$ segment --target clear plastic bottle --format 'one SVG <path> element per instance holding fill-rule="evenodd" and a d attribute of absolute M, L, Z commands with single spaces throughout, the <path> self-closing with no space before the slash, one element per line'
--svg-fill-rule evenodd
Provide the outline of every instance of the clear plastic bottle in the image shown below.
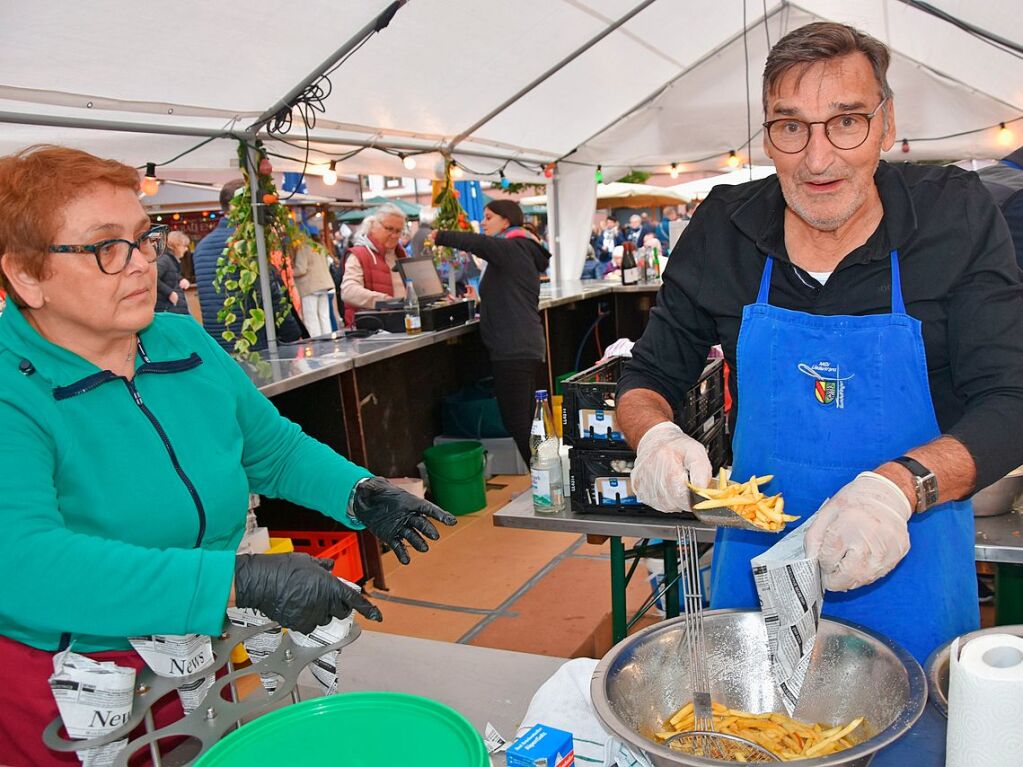
<path fill-rule="evenodd" d="M 406 295 L 404 307 L 405 315 L 405 329 L 407 334 L 412 335 L 421 333 L 422 329 L 420 309 L 418 299 L 413 284 L 412 280 L 406 280 Z"/>
<path fill-rule="evenodd" d="M 546 390 L 539 390 L 535 392 L 536 403 L 530 438 L 530 464 L 534 512 L 539 513 L 556 513 L 565 510 L 564 480 L 559 449 L 560 445 L 554 429 L 553 419 Z"/>

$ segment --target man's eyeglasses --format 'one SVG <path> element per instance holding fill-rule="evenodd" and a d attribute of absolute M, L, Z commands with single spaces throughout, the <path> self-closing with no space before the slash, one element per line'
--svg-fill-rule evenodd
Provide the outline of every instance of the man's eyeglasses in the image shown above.
<path fill-rule="evenodd" d="M 50 245 L 49 251 L 55 253 L 91 253 L 95 258 L 98 266 L 103 273 L 110 275 L 118 274 L 126 268 L 131 258 L 133 251 L 137 249 L 148 262 L 153 263 L 166 251 L 169 229 L 166 225 L 157 225 L 152 227 L 133 241 L 122 239 L 110 239 L 87 245 Z"/>
<path fill-rule="evenodd" d="M 832 117 L 825 121 L 807 122 L 793 118 L 785 117 L 763 123 L 771 144 L 782 153 L 793 154 L 801 152 L 808 146 L 813 125 L 824 125 L 824 133 L 832 145 L 839 149 L 850 150 L 859 147 L 867 140 L 872 119 L 888 100 L 886 96 L 871 113 L 843 113 Z"/>
<path fill-rule="evenodd" d="M 378 222 L 377 226 L 379 226 L 385 231 L 395 236 L 400 236 L 404 231 L 404 227 L 396 227 L 388 226 L 384 224 Z"/>

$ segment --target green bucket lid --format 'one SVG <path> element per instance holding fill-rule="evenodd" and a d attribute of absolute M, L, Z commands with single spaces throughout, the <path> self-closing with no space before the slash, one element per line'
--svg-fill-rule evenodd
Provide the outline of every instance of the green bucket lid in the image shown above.
<path fill-rule="evenodd" d="M 490 763 L 482 738 L 464 716 L 447 706 L 427 698 L 394 692 L 354 692 L 311 700 L 279 709 L 246 724 L 217 743 L 195 763 L 195 767 L 278 767 L 290 764 L 316 764 L 334 767 L 381 767 L 406 764 L 424 767 L 487 767 Z"/>

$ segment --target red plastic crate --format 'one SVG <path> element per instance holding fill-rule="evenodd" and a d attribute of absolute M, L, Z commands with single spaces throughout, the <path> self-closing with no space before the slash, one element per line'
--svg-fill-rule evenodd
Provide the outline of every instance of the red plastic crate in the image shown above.
<path fill-rule="evenodd" d="M 302 530 L 298 531 L 280 530 L 273 530 L 269 532 L 270 537 L 288 538 L 292 540 L 294 551 L 313 555 L 317 555 L 325 549 L 331 547 L 353 535 L 351 531 L 316 531 Z"/>
<path fill-rule="evenodd" d="M 356 584 L 363 576 L 363 570 L 358 538 L 355 533 L 345 533 L 344 539 L 317 554 L 321 558 L 333 559 L 335 563 L 332 571 L 334 575 Z"/>
<path fill-rule="evenodd" d="M 358 582 L 363 576 L 363 571 L 360 548 L 357 534 L 349 531 L 332 532 L 328 531 L 300 531 L 272 530 L 269 535 L 276 538 L 291 538 L 295 552 L 307 553 L 320 558 L 334 559 L 335 563 L 332 573 L 351 582 Z"/>

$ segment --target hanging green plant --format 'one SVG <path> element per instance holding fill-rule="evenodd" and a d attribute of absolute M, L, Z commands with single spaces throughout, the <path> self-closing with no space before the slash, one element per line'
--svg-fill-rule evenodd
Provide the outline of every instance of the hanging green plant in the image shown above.
<path fill-rule="evenodd" d="M 449 160 L 445 163 L 444 182 L 442 187 L 433 198 L 433 206 L 438 210 L 433 226 L 438 230 L 468 231 L 472 230 L 466 214 L 459 202 L 459 192 L 455 189 L 452 174 L 454 163 Z M 424 255 L 432 255 L 435 263 L 438 267 L 445 263 L 460 260 L 452 248 L 443 246 L 432 246 L 428 249 L 424 249 Z"/>
<path fill-rule="evenodd" d="M 246 143 L 239 141 L 238 155 L 245 183 L 235 195 L 230 205 L 227 216 L 234 229 L 218 262 L 213 287 L 224 299 L 217 318 L 226 326 L 222 336 L 225 341 L 233 342 L 233 355 L 239 359 L 259 364 L 261 357 L 253 348 L 258 342 L 258 333 L 265 325 L 266 319 L 260 292 L 258 254 L 256 243 L 250 175 L 246 155 Z M 270 264 L 285 276 L 285 287 L 289 287 L 286 278 L 291 269 L 291 257 L 297 247 L 307 243 L 326 257 L 321 245 L 310 238 L 296 224 L 287 208 L 280 204 L 272 174 L 273 168 L 260 142 L 256 143 L 258 158 L 256 170 L 267 256 Z M 291 311 L 291 303 L 282 290 L 273 309 L 275 325 L 279 327 Z"/>

